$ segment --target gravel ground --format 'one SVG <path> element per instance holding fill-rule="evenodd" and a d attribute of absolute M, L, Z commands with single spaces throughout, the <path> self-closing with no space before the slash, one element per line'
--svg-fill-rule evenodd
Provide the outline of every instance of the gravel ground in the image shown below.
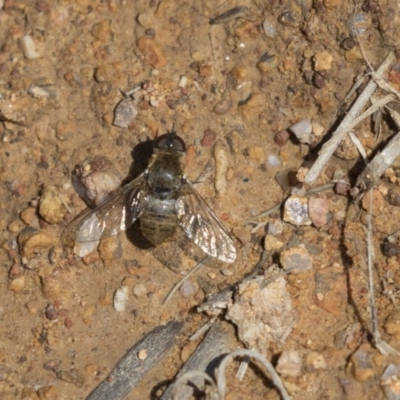
<path fill-rule="evenodd" d="M 124 354 L 149 331 L 172 320 L 184 321 L 183 330 L 170 351 L 125 398 L 158 398 L 202 339 L 188 343 L 188 337 L 209 321 L 209 312 L 197 313 L 196 308 L 209 296 L 248 276 L 264 254 L 256 281 L 240 283 L 225 305 L 229 308 L 220 315 L 227 336 L 224 349 L 253 348 L 274 364 L 292 399 L 380 399 L 395 393 L 399 356 L 382 355 L 372 344 L 366 264 L 366 211 L 371 203 L 368 197 L 355 203 L 348 193 L 364 165 L 354 144 L 346 137 L 313 187 L 340 181 L 335 188 L 306 196 L 304 186 L 291 184 L 291 175 L 300 178 L 315 159 L 321 145 L 344 114 L 343 102 L 355 82 L 370 71 L 367 62 L 376 70 L 389 52 L 400 50 L 400 8 L 394 0 L 367 0 L 354 7 L 353 3 L 339 0 L 289 1 L 234 1 L 111 0 L 0 0 L 0 219 L 1 223 L 0 318 L 0 399 L 85 399 L 107 376 Z M 174 128 L 186 143 L 186 174 L 232 235 L 237 249 L 237 261 L 231 265 L 212 261 L 191 277 L 166 305 L 162 302 L 182 274 L 195 266 L 195 258 L 183 254 L 175 270 L 168 269 L 156 249 L 138 247 L 124 234 L 105 239 L 95 251 L 81 258 L 64 249 L 59 240 L 64 227 L 86 206 L 74 188 L 70 175 L 89 157 L 105 157 L 112 162 L 112 180 L 129 179 L 145 169 L 153 139 Z M 400 249 L 396 235 L 400 224 L 400 165 L 396 160 L 373 189 L 374 286 L 381 338 L 400 351 L 398 264 Z M 238 364 L 232 363 L 227 371 L 227 399 L 274 399 L 280 397 L 260 365 L 251 365 L 241 383 L 235 377 Z M 354 132 L 369 157 L 374 155 L 397 130 L 384 109 L 355 127 Z M 400 65 L 395 60 L 384 77 L 391 86 L 400 91 Z M 256 224 L 246 224 L 247 220 L 287 199 L 286 203 Z M 394 364 L 394 385 L 383 385 L 381 376 L 390 364 Z M 384 96 L 383 90 L 376 91 L 374 100 Z M 164 247 L 174 249 L 177 243 L 171 242 Z"/>

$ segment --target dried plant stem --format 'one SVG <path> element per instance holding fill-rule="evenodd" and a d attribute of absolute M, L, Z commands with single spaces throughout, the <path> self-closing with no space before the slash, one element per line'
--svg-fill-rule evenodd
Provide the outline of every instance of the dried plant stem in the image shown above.
<path fill-rule="evenodd" d="M 391 346 L 386 342 L 381 339 L 381 336 L 379 331 L 378 318 L 376 306 L 374 290 L 373 273 L 373 256 L 374 252 L 373 249 L 372 226 L 373 193 L 372 189 L 370 189 L 369 194 L 370 198 L 368 214 L 367 219 L 367 257 L 368 277 L 369 299 L 370 310 L 371 326 L 372 333 L 374 340 L 375 345 L 378 350 L 384 355 L 400 355 L 400 353 Z"/>
<path fill-rule="evenodd" d="M 400 153 L 400 132 L 398 132 L 389 142 L 383 150 L 375 156 L 371 162 L 370 162 L 359 176 L 356 183 L 356 187 L 363 185 L 364 188 L 368 189 L 374 186 L 383 174 L 386 169 L 390 167 L 396 158 Z"/>
<path fill-rule="evenodd" d="M 217 375 L 216 377 L 220 399 L 224 399 L 226 387 L 225 370 L 227 365 L 229 361 L 238 356 L 247 356 L 253 358 L 257 360 L 267 369 L 274 384 L 276 386 L 284 400 L 291 400 L 279 376 L 270 362 L 258 352 L 251 350 L 243 349 L 239 349 L 232 352 L 225 357 L 222 361 L 218 369 Z"/>
<path fill-rule="evenodd" d="M 353 122 L 361 112 L 364 107 L 378 86 L 374 79 L 380 79 L 381 79 L 384 72 L 388 69 L 390 65 L 395 59 L 395 56 L 391 51 L 378 69 L 373 75 L 373 79 L 370 80 L 338 127 L 333 134 L 330 140 L 323 145 L 317 160 L 308 172 L 305 179 L 305 183 L 312 185 L 318 177 L 347 132 L 353 127 Z"/>
<path fill-rule="evenodd" d="M 173 296 L 186 280 L 196 272 L 201 269 L 205 262 L 211 258 L 210 256 L 206 256 L 193 267 L 181 280 L 177 282 L 168 294 L 166 298 L 164 299 L 163 304 L 166 304 Z"/>

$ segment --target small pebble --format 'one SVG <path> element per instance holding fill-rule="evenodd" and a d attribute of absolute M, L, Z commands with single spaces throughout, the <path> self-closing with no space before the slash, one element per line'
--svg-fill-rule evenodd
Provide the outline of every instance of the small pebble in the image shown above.
<path fill-rule="evenodd" d="M 41 308 L 41 306 L 39 302 L 34 300 L 30 300 L 26 305 L 27 308 L 29 313 L 32 314 L 37 314 Z"/>
<path fill-rule="evenodd" d="M 25 227 L 25 225 L 21 220 L 17 219 L 12 221 L 8 224 L 7 228 L 10 233 L 17 234 Z"/>
<path fill-rule="evenodd" d="M 45 312 L 46 318 L 50 320 L 54 320 L 58 319 L 58 314 L 55 308 L 54 309 L 54 305 L 50 303 L 50 304 L 47 305 Z"/>
<path fill-rule="evenodd" d="M 240 133 L 239 134 L 236 130 L 232 130 L 226 137 L 226 139 L 232 153 L 234 154 L 238 154 L 242 151 L 242 146 L 241 141 L 242 141 Z"/>
<path fill-rule="evenodd" d="M 232 100 L 228 98 L 223 98 L 218 103 L 217 102 L 213 108 L 213 112 L 217 115 L 223 115 L 225 114 L 232 108 L 233 104 Z"/>
<path fill-rule="evenodd" d="M 378 190 L 374 189 L 372 191 L 373 198 L 372 211 L 373 216 L 377 216 L 381 214 L 385 206 L 385 199 L 383 195 Z M 363 196 L 361 204 L 363 209 L 367 211 L 371 210 L 370 209 L 370 199 L 371 191 L 367 191 L 365 195 Z"/>
<path fill-rule="evenodd" d="M 279 157 L 277 155 L 273 154 L 270 154 L 267 159 L 268 165 L 274 168 L 279 167 L 281 165 L 281 161 Z"/>
<path fill-rule="evenodd" d="M 39 206 L 39 213 L 42 218 L 46 221 L 51 224 L 56 224 L 62 222 L 67 211 L 58 189 L 55 185 L 51 185 L 44 188 L 41 194 Z"/>
<path fill-rule="evenodd" d="M 278 132 L 277 132 L 274 137 L 274 141 L 277 145 L 281 147 L 285 145 L 289 139 L 290 135 L 289 131 L 287 130 L 283 130 Z"/>
<path fill-rule="evenodd" d="M 123 312 L 126 310 L 126 306 L 128 301 L 129 293 L 129 288 L 126 286 L 122 286 L 122 287 L 116 290 L 114 294 L 114 304 L 113 302 L 114 307 L 117 312 Z"/>
<path fill-rule="evenodd" d="M 308 214 L 308 199 L 303 197 L 291 196 L 285 201 L 284 207 L 284 221 L 291 223 L 291 224 L 299 226 L 304 225 L 311 225 L 311 221 Z"/>
<path fill-rule="evenodd" d="M 399 187 L 395 187 L 393 188 L 392 188 L 388 191 L 387 200 L 389 204 L 396 207 L 400 207 L 400 189 Z"/>
<path fill-rule="evenodd" d="M 215 140 L 217 136 L 216 132 L 210 129 L 206 129 L 204 132 L 204 135 L 201 141 L 201 145 L 204 147 L 208 147 L 212 145 L 212 144 Z"/>
<path fill-rule="evenodd" d="M 29 207 L 21 211 L 20 216 L 23 222 L 28 225 L 32 225 L 35 221 L 37 221 L 36 209 L 33 207 Z"/>
<path fill-rule="evenodd" d="M 137 20 L 140 25 L 144 28 L 150 28 L 154 26 L 155 18 L 153 13 L 151 12 L 142 12 L 137 16 Z"/>
<path fill-rule="evenodd" d="M 94 24 L 91 31 L 92 36 L 97 39 L 104 43 L 108 43 L 112 40 L 113 34 L 111 30 L 111 21 L 109 20 L 104 20 L 104 21 Z"/>
<path fill-rule="evenodd" d="M 104 199 L 107 196 L 120 186 L 123 178 L 113 163 L 107 158 L 103 156 L 95 156 L 84 160 L 82 164 L 77 167 L 73 176 L 72 177 L 73 186 L 80 196 L 86 202 L 95 206 L 99 205 Z"/>
<path fill-rule="evenodd" d="M 147 290 L 146 286 L 142 283 L 137 283 L 133 288 L 133 294 L 138 297 L 145 296 L 147 294 Z"/>
<path fill-rule="evenodd" d="M 248 244 L 251 240 L 252 236 L 250 230 L 245 227 L 240 226 L 236 226 L 233 230 L 232 232 L 235 237 L 244 245 Z"/>
<path fill-rule="evenodd" d="M 196 291 L 196 289 L 193 283 L 190 279 L 186 279 L 182 284 L 179 290 L 182 297 L 184 298 L 188 298 L 192 296 L 193 296 Z"/>
<path fill-rule="evenodd" d="M 315 54 L 314 59 L 314 69 L 316 72 L 330 70 L 332 66 L 333 57 L 332 56 L 328 51 L 326 51 Z"/>
<path fill-rule="evenodd" d="M 229 166 L 229 157 L 227 149 L 225 144 L 219 139 L 214 146 L 214 152 L 213 152 L 215 163 L 215 170 L 214 183 L 215 189 L 218 195 L 222 195 L 226 192 L 227 180 L 227 174 Z"/>
<path fill-rule="evenodd" d="M 123 99 L 116 107 L 114 112 L 114 116 L 113 125 L 122 128 L 127 128 L 136 117 L 138 113 L 138 111 L 130 99 Z"/>
<path fill-rule="evenodd" d="M 386 399 L 390 399 L 397 400 L 399 399 L 400 390 L 399 386 L 400 376 L 400 365 L 396 364 L 389 364 L 385 370 L 381 377 L 381 382 L 380 382 L 386 397 Z"/>
<path fill-rule="evenodd" d="M 187 146 L 186 155 L 186 167 L 189 169 L 187 170 L 193 169 L 196 165 L 196 160 L 197 154 L 196 149 L 194 145 L 191 144 Z"/>
<path fill-rule="evenodd" d="M 284 270 L 288 272 L 295 273 L 303 272 L 312 269 L 313 265 L 312 259 L 307 251 L 304 247 L 293 247 L 285 250 L 281 252 L 280 257 L 280 262 Z"/>
<path fill-rule="evenodd" d="M 318 228 L 323 226 L 327 224 L 329 220 L 329 204 L 326 200 L 321 198 L 311 197 L 309 200 L 309 216 L 313 224 Z"/>
<path fill-rule="evenodd" d="M 390 335 L 393 336 L 400 337 L 400 310 L 396 309 L 388 316 L 388 317 L 385 322 L 384 327 L 385 331 Z"/>
<path fill-rule="evenodd" d="M 38 389 L 37 392 L 38 395 L 40 400 L 56 400 L 59 398 L 58 395 L 56 387 L 52 385 L 48 385 L 50 386 L 44 386 Z"/>
<path fill-rule="evenodd" d="M 328 9 L 333 9 L 340 5 L 341 3 L 341 1 L 339 0 L 323 0 L 323 2 L 324 6 Z"/>
<path fill-rule="evenodd" d="M 327 369 L 327 364 L 325 358 L 322 354 L 315 351 L 312 351 L 306 355 L 304 359 L 305 369 L 308 371 L 320 370 L 324 370 Z"/>
<path fill-rule="evenodd" d="M 302 360 L 299 352 L 295 350 L 285 350 L 280 354 L 276 368 L 277 372 L 285 376 L 296 377 L 300 376 L 301 372 L 302 364 Z"/>
<path fill-rule="evenodd" d="M 56 138 L 62 141 L 65 141 L 70 139 L 73 138 L 76 132 L 77 128 L 75 123 L 71 121 L 60 121 L 57 123 L 56 132 Z"/>
<path fill-rule="evenodd" d="M 269 222 L 266 228 L 266 233 L 269 235 L 277 235 L 283 232 L 284 225 L 281 220 L 277 221 Z"/>
<path fill-rule="evenodd" d="M 25 57 L 29 59 L 35 59 L 41 57 L 41 55 L 37 50 L 33 39 L 30 35 L 26 35 L 21 38 L 19 42 L 21 49 L 24 54 Z"/>
<path fill-rule="evenodd" d="M 25 285 L 25 276 L 23 275 L 19 275 L 9 283 L 8 288 L 8 290 L 15 291 L 13 292 L 18 293 L 20 292 L 24 289 Z"/>
<path fill-rule="evenodd" d="M 267 251 L 274 251 L 278 250 L 283 246 L 283 242 L 278 239 L 274 236 L 270 235 L 266 235 L 264 239 L 264 249 Z"/>
<path fill-rule="evenodd" d="M 374 357 L 375 351 L 371 348 L 369 344 L 362 344 L 351 356 L 348 365 L 349 369 L 356 380 L 360 382 L 364 382 L 371 378 L 375 376 L 376 373 L 373 359 Z"/>
<path fill-rule="evenodd" d="M 256 146 L 251 146 L 246 149 L 246 153 L 250 159 L 251 159 L 255 161 L 260 164 L 263 164 L 265 161 L 265 152 L 263 148 L 264 147 Z"/>
<path fill-rule="evenodd" d="M 45 248 L 49 248 L 55 245 L 57 238 L 36 230 L 30 227 L 25 227 L 21 232 L 18 237 L 18 243 L 21 250 L 22 255 L 28 258 L 32 257 L 34 254 L 39 252 Z"/>
<path fill-rule="evenodd" d="M 147 358 L 147 351 L 145 350 L 140 350 L 138 353 L 138 359 L 143 361 L 144 360 Z"/>
<path fill-rule="evenodd" d="M 270 38 L 274 38 L 277 34 L 276 23 L 275 19 L 271 16 L 272 17 L 269 16 L 265 18 L 263 22 L 263 29 L 266 36 Z"/>
<path fill-rule="evenodd" d="M 57 371 L 56 375 L 58 379 L 75 385 L 76 386 L 80 388 L 85 384 L 85 379 L 83 375 L 83 374 L 74 369 L 72 369 L 68 371 Z"/>
<path fill-rule="evenodd" d="M 140 51 L 143 57 L 145 62 L 146 62 L 155 68 L 160 69 L 164 67 L 168 63 L 161 48 L 154 40 L 154 39 L 146 37 L 142 37 L 137 40 L 137 44 Z"/>
<path fill-rule="evenodd" d="M 310 144 L 314 142 L 314 138 L 312 134 L 312 125 L 309 119 L 304 119 L 288 127 L 288 131 L 289 129 L 296 137 L 299 141 L 301 143 L 306 144 Z"/>

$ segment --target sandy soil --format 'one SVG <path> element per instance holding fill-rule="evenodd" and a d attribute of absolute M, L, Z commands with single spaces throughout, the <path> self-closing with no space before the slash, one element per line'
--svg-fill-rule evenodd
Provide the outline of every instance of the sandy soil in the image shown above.
<path fill-rule="evenodd" d="M 261 320 L 266 333 L 271 318 L 283 318 L 273 336 L 262 333 L 246 340 L 235 324 L 221 317 L 229 332 L 226 338 L 228 349 L 253 346 L 274 363 L 293 399 L 385 399 L 379 379 L 390 362 L 398 366 L 399 358 L 381 355 L 371 344 L 365 253 L 365 216 L 351 200 L 346 187 L 314 194 L 323 216 L 297 226 L 284 220 L 279 209 L 264 219 L 260 230 L 245 221 L 286 199 L 288 195 L 275 179 L 277 173 L 310 165 L 322 141 L 341 111 L 342 102 L 355 81 L 369 70 L 354 35 L 357 31 L 370 63 L 376 69 L 390 50 L 400 49 L 399 6 L 396 1 L 364 1 L 355 11 L 351 2 L 337 0 L 305 1 L 231 1 L 23 0 L 3 0 L 0 12 L 0 197 L 1 245 L 0 296 L 0 399 L 84 399 L 103 380 L 128 349 L 153 328 L 174 319 L 186 322 L 175 345 L 126 398 L 158 398 L 200 341 L 188 345 L 187 338 L 210 319 L 206 314 L 195 311 L 208 295 L 218 292 L 252 272 L 265 247 L 271 253 L 258 275 L 267 275 L 270 268 L 281 272 L 285 257 L 280 250 L 295 234 L 297 241 L 290 251 L 304 256 L 313 265 L 296 274 L 286 274 L 278 289 L 290 315 L 280 315 L 279 307 Z M 203 177 L 196 188 L 234 236 L 238 254 L 236 263 L 204 267 L 165 306 L 162 301 L 182 275 L 165 267 L 150 251 L 133 246 L 124 234 L 106 240 L 96 252 L 82 259 L 63 249 L 59 241 L 62 230 L 86 206 L 72 186 L 71 173 L 89 156 L 104 156 L 111 160 L 124 179 L 145 169 L 150 141 L 174 127 L 188 146 L 186 174 L 193 181 Z M 399 229 L 399 184 L 396 164 L 381 180 L 374 195 L 375 288 L 381 336 L 395 348 L 400 349 L 398 301 L 398 245 L 382 246 L 388 236 Z M 242 383 L 233 378 L 238 364 L 232 364 L 228 372 L 228 399 L 280 398 L 260 367 L 250 367 Z M 352 143 L 346 141 L 314 186 L 329 183 L 338 174 L 354 183 L 362 164 Z M 355 133 L 370 155 L 396 131 L 386 115 L 380 113 L 379 134 L 370 118 L 355 128 Z M 304 119 L 311 121 L 313 138 L 302 145 L 287 128 Z M 122 313 L 114 309 L 114 292 L 127 286 L 127 303 Z M 57 209 L 47 212 L 40 208 L 45 187 L 54 189 L 50 202 Z M 399 63 L 389 69 L 388 81 L 399 90 Z M 121 116 L 118 106 L 135 87 L 136 99 L 128 102 L 128 112 Z M 244 305 L 247 298 L 245 288 L 233 301 Z M 217 168 L 227 168 L 220 182 L 214 180 Z M 237 6 L 245 7 L 219 19 L 214 18 Z M 181 270 L 191 269 L 196 262 L 188 258 Z M 228 164 L 223 166 L 217 153 L 226 155 Z M 114 115 L 121 117 L 123 127 L 115 125 Z M 354 218 L 349 219 L 349 209 L 355 207 Z M 294 353 L 296 361 L 284 359 Z"/>

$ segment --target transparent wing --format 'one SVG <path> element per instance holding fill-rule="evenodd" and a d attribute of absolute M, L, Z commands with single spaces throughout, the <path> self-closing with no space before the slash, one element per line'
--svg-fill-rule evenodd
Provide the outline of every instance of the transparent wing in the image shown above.
<path fill-rule="evenodd" d="M 221 222 L 194 188 L 190 182 L 186 181 L 182 187 L 182 196 L 176 201 L 176 208 L 179 224 L 188 238 L 190 239 L 207 254 L 222 261 L 229 263 L 233 263 L 236 258 L 236 249 L 233 241 L 228 232 Z"/>
<path fill-rule="evenodd" d="M 88 209 L 84 211 L 67 226 L 63 232 L 61 238 L 61 242 L 66 246 L 73 247 L 76 242 L 82 243 L 98 241 L 103 238 L 115 235 L 132 225 L 140 216 L 144 210 L 147 199 L 142 187 L 146 184 L 145 174 L 143 174 L 131 182 L 117 190 L 109 196 L 97 207 L 93 209 Z"/>

